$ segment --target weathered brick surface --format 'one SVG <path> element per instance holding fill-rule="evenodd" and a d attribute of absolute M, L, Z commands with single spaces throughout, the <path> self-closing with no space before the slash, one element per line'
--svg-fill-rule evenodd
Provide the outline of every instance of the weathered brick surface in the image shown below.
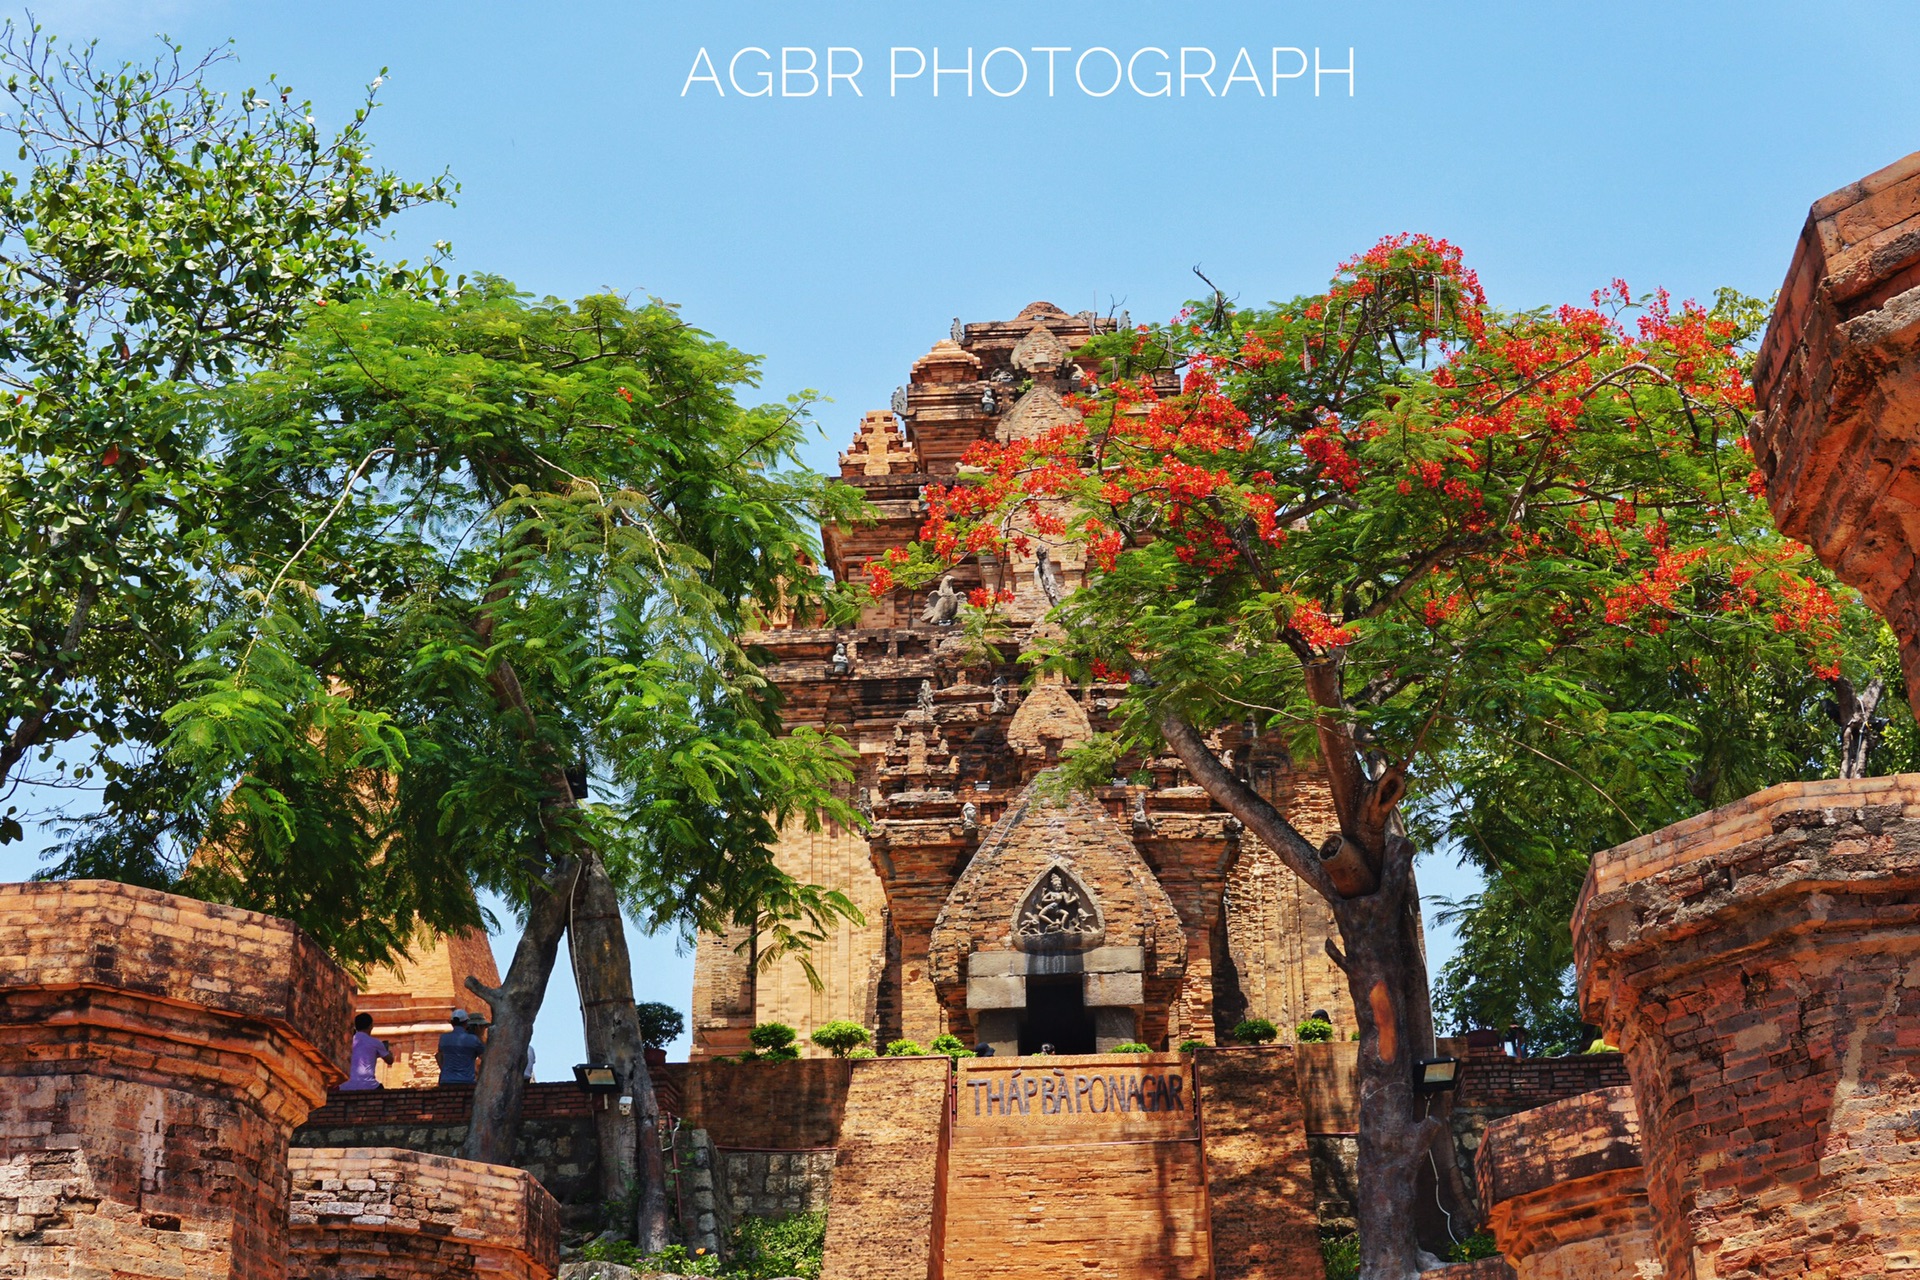
<path fill-rule="evenodd" d="M 1877 1277 L 1920 1265 L 1920 1157 L 1912 1122 L 1920 1099 L 1912 1062 L 1920 1041 L 1920 774 L 1894 778 L 1786 784 L 1596 856 L 1575 915 L 1575 944 L 1584 1013 L 1624 1050 L 1642 1121 L 1649 1193 L 1666 1273 L 1673 1280 L 1744 1275 Z"/>
<path fill-rule="evenodd" d="M 1207 1173 L 1213 1277 L 1217 1280 L 1289 1280 L 1320 1275 L 1315 1186 L 1308 1150 L 1304 1112 L 1296 1086 L 1295 1048 L 1288 1046 L 1200 1050 L 1193 1056 Z"/>
<path fill-rule="evenodd" d="M 1502 1253 L 1512 1262 L 1521 1280 L 1646 1280 L 1661 1275 L 1641 1161 L 1638 1118 L 1630 1089 L 1622 1086 L 1570 1098 L 1498 1120 L 1488 1127 L 1477 1160 L 1480 1199 Z"/>
<path fill-rule="evenodd" d="M 480 1275 L 507 1280 L 551 1280 L 558 1268 L 559 1213 L 553 1198 L 530 1176 L 519 1170 L 391 1148 L 309 1148 L 290 1151 L 290 1243 L 287 1272 L 291 1280 L 445 1280 Z"/>
<path fill-rule="evenodd" d="M 1515 1271 L 1503 1257 L 1493 1257 L 1465 1263 L 1454 1264 L 1422 1272 L 1420 1280 L 1515 1280 Z"/>
<path fill-rule="evenodd" d="M 457 1085 L 362 1092 L 337 1092 L 292 1135 L 292 1145 L 307 1148 L 402 1148 L 450 1157 L 457 1155 L 465 1138 L 471 1111 L 473 1087 Z M 600 1192 L 598 1142 L 590 1097 L 575 1082 L 539 1082 L 526 1087 L 513 1165 L 530 1173 L 560 1204 L 563 1217 L 574 1225 L 592 1225 L 598 1221 Z"/>
<path fill-rule="evenodd" d="M 289 1132 L 344 1074 L 350 989 L 346 976 L 305 935 L 284 921 L 123 885 L 73 882 L 0 886 L 0 1276 L 227 1277 L 250 1279 L 283 1275 L 286 1243 L 286 1153 Z"/>
<path fill-rule="evenodd" d="M 854 1063 L 841 1140 L 836 1156 L 822 1280 L 926 1280 L 938 1276 L 943 1234 L 940 1192 L 946 1175 L 948 1109 L 953 1068 L 949 1058 L 878 1058 Z"/>
<path fill-rule="evenodd" d="M 790 1150 L 832 1147 L 839 1142 L 855 1063 L 832 1058 L 747 1063 L 706 1060 L 690 1063 L 681 1071 L 682 1117 L 685 1123 L 706 1130 L 713 1144 L 724 1149 Z"/>
<path fill-rule="evenodd" d="M 1150 1276 L 1176 1280 L 1210 1275 L 1206 1191 L 1191 1064 L 1181 1055 L 1095 1055 L 962 1060 L 946 1193 L 945 1275 L 980 1280 L 1043 1280 L 1066 1275 L 1105 1280 Z"/>
<path fill-rule="evenodd" d="M 1890 620 L 1901 642 L 1908 683 L 1920 688 L 1920 595 L 1915 594 L 1915 527 L 1920 514 L 1920 459 L 1913 451 L 1920 432 L 1920 215 L 1920 153 L 1915 153 L 1817 202 L 1810 211 L 1757 359 L 1754 382 L 1762 412 L 1751 431 L 1757 463 L 1767 478 L 1768 500 L 1781 530 L 1805 543 Z"/>

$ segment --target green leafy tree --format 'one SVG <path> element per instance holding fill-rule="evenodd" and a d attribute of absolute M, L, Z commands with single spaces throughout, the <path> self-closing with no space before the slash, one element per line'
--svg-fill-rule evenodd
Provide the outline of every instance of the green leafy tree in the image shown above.
<path fill-rule="evenodd" d="M 1278 1027 L 1268 1019 L 1244 1019 L 1234 1026 L 1230 1034 L 1235 1041 L 1244 1045 L 1257 1045 L 1274 1041 L 1278 1035 Z"/>
<path fill-rule="evenodd" d="M 829 1051 L 834 1057 L 845 1058 L 854 1050 L 870 1043 L 872 1037 L 866 1028 L 850 1021 L 836 1020 L 821 1024 L 811 1033 L 810 1038 L 814 1044 Z"/>
<path fill-rule="evenodd" d="M 1075 400 L 1082 417 L 1031 437 L 980 444 L 955 484 L 929 487 L 923 545 L 872 575 L 871 591 L 925 580 L 970 553 L 1004 560 L 1072 542 L 1085 552 L 1087 582 L 1052 611 L 1051 663 L 1118 698 L 1118 729 L 1073 754 L 1074 776 L 1099 783 L 1166 753 L 1332 908 L 1340 937 L 1329 953 L 1345 973 L 1358 1024 L 1361 1083 L 1359 1237 L 1366 1280 L 1406 1280 L 1418 1271 L 1413 1209 L 1415 1171 L 1431 1160 L 1456 1211 L 1468 1202 L 1444 1123 L 1416 1098 L 1410 1065 L 1435 1039 L 1413 872 L 1423 802 L 1448 793 L 1463 758 L 1532 778 L 1565 773 L 1598 779 L 1681 762 L 1695 725 L 1618 676 L 1637 662 L 1680 673 L 1721 649 L 1744 646 L 1764 668 L 1843 678 L 1857 605 L 1803 549 L 1780 539 L 1754 495 L 1741 350 L 1761 309 L 1731 296 L 1708 309 L 1610 286 L 1584 305 L 1513 314 L 1493 310 L 1453 245 L 1401 235 L 1341 265 L 1327 291 L 1268 308 L 1237 309 L 1218 293 L 1165 327 L 1100 336 L 1081 354 L 1101 362 L 1096 390 Z M 1318 846 L 1293 826 L 1261 787 L 1265 761 L 1316 756 L 1325 772 L 1340 830 Z"/>
<path fill-rule="evenodd" d="M 221 554 L 215 507 L 224 441 L 201 408 L 197 391 L 271 359 L 312 300 L 441 280 L 439 267 L 380 266 L 375 257 L 377 231 L 397 212 L 451 196 L 444 178 L 412 183 L 370 165 L 367 132 L 373 92 L 337 133 L 315 126 L 312 106 L 275 81 L 230 96 L 211 83 L 229 60 L 223 50 L 194 61 L 170 44 L 146 65 L 105 63 L 93 46 L 66 47 L 34 26 L 0 29 L 0 74 L 8 104 L 4 126 L 20 161 L 0 177 L 0 788 L 27 778 L 36 762 L 75 763 L 82 780 L 103 774 L 110 798 L 131 784 L 129 769 L 167 770 L 151 759 L 178 667 L 208 626 L 200 598 Z M 165 811 L 145 808 L 119 845 L 97 848 L 108 872 L 124 861 L 137 879 L 137 843 L 176 834 Z M 0 843 L 25 834 L 12 809 L 0 818 Z"/>
<path fill-rule="evenodd" d="M 659 1002 L 639 1002 L 636 1011 L 640 1035 L 645 1046 L 654 1049 L 662 1048 L 682 1035 L 685 1030 L 685 1018 L 675 1007 Z"/>
<path fill-rule="evenodd" d="M 537 302 L 485 279 L 433 300 L 389 291 L 313 308 L 273 363 L 211 398 L 228 446 L 216 512 L 235 556 L 203 589 L 217 618 L 165 719 L 168 802 L 192 815 L 209 851 L 185 876 L 192 890 L 295 918 L 343 949 L 377 959 L 402 938 L 397 925 L 475 884 L 501 892 L 522 911 L 523 934 L 500 990 L 484 991 L 496 1015 L 464 1154 L 497 1164 L 511 1157 L 528 1038 L 564 933 L 579 977 L 589 1056 L 612 1065 L 640 1105 L 598 1117 L 606 1151 L 639 1151 L 642 1170 L 610 1159 L 602 1182 L 610 1200 L 638 1179 L 640 1244 L 662 1244 L 667 1223 L 656 1144 L 636 1139 L 655 1114 L 623 928 L 623 913 L 649 928 L 754 929 L 764 957 L 807 945 L 836 917 L 859 915 L 843 895 L 796 883 L 773 865 L 772 846 L 783 823 L 855 818 L 845 801 L 845 748 L 816 734 L 781 734 L 769 686 L 735 639 L 765 605 L 810 598 L 813 520 L 858 514 L 845 492 L 792 465 L 806 405 L 743 407 L 734 392 L 754 379 L 754 360 L 696 330 L 668 305 L 609 297 Z M 380 852 L 373 860 L 343 840 L 356 827 Z M 356 898 L 311 892 L 331 881 L 364 889 Z M 77 841 L 81 863 L 110 824 Z"/>

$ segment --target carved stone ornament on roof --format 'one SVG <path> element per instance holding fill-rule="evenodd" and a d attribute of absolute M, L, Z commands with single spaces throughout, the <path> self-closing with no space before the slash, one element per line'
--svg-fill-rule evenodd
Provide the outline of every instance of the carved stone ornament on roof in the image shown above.
<path fill-rule="evenodd" d="M 1069 357 L 1069 346 L 1043 324 L 1035 324 L 1014 348 L 1011 354 L 1011 361 L 1015 368 L 1034 375 L 1052 375 Z"/>
<path fill-rule="evenodd" d="M 1061 396 L 1050 387 L 1039 385 L 1029 390 L 1000 421 L 995 435 L 1002 443 L 1036 438 L 1055 427 L 1079 421 L 1082 416 L 1069 407 Z"/>
<path fill-rule="evenodd" d="M 1104 938 L 1104 918 L 1096 898 L 1064 864 L 1056 862 L 1043 871 L 1021 900 L 1014 917 L 1012 935 L 1016 947 L 1028 951 L 1079 951 L 1097 946 Z"/>

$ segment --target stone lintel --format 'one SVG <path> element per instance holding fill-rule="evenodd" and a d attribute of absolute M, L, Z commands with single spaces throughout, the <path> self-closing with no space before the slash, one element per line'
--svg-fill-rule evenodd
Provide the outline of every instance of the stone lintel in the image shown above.
<path fill-rule="evenodd" d="M 966 984 L 967 1008 L 975 1010 L 1024 1008 L 1026 1004 L 1026 978 L 1022 976 L 970 976 Z"/>
<path fill-rule="evenodd" d="M 1137 972 L 1129 973 L 1088 973 L 1083 978 L 1084 1004 L 1092 1008 L 1117 1007 L 1132 1009 L 1143 1007 L 1146 1001 L 1143 975 Z"/>
<path fill-rule="evenodd" d="M 1029 976 L 1053 976 L 1080 973 L 1094 974 L 1139 973 L 1145 970 L 1145 953 L 1143 948 L 1135 946 L 1102 946 L 1084 952 L 1032 953 L 1016 951 L 975 951 L 967 958 L 968 977 Z"/>
<path fill-rule="evenodd" d="M 292 1190 L 287 1276 L 292 1280 L 435 1280 L 442 1276 L 481 1274 L 507 1280 L 550 1280 L 559 1266 L 559 1209 L 552 1196 L 532 1176 L 520 1170 L 393 1148 L 295 1148 L 288 1153 Z"/>

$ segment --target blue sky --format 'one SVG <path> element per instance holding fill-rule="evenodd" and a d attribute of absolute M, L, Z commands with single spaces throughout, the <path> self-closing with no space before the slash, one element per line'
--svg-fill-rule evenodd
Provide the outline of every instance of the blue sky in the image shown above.
<path fill-rule="evenodd" d="M 863 409 L 878 407 L 952 320 L 1004 318 L 1034 299 L 1164 318 L 1197 289 L 1196 264 L 1232 295 L 1257 302 L 1317 287 L 1337 260 L 1397 230 L 1429 231 L 1460 243 L 1498 306 L 1525 307 L 1581 298 L 1613 278 L 1702 298 L 1724 285 L 1763 295 L 1777 287 L 1810 201 L 1920 147 L 1920 14 L 1908 3 L 1227 3 L 738 3 L 238 3 L 225 0 L 58 0 L 35 10 L 46 29 L 136 56 L 163 30 L 194 50 L 232 39 L 240 62 L 224 72 L 236 90 L 277 72 L 329 120 L 342 119 L 367 81 L 388 68 L 373 131 L 379 161 L 411 176 L 447 169 L 464 185 L 457 207 L 413 214 L 396 229 L 396 256 L 448 238 L 458 269 L 501 274 L 536 292 L 573 296 L 603 288 L 670 299 L 697 325 L 764 356 L 768 398 L 810 387 L 830 397 L 811 461 L 826 468 Z M 744 48 L 859 51 L 861 95 L 744 98 L 723 82 L 730 58 Z M 1183 48 L 1211 51 L 1219 70 L 1168 96 L 1090 96 L 1072 82 L 1071 67 L 1088 49 L 1111 49 L 1148 91 Z M 578 1022 L 563 962 L 535 1043 L 545 1077 L 579 1056 Z M 667 940 L 635 940 L 640 995 L 685 1005 L 692 964 Z M 979 78 L 981 59 L 1002 47 L 1029 59 L 1027 87 L 999 98 Z M 894 47 L 975 73 L 887 84 Z M 1214 97 L 1242 46 L 1264 75 Z M 1354 74 L 1274 80 L 1300 63 L 1277 46 Z M 1459 892 L 1460 875 L 1431 859 L 1422 873 L 1430 892 Z M 1114 73 L 1106 54 L 1088 53 L 1081 77 L 1097 92 Z M 727 91 L 686 82 L 703 47 Z M 1009 89 L 1019 69 L 1004 52 L 986 69 L 993 88 Z M 33 861 L 16 846 L 0 852 L 0 876 L 26 875 Z M 1055 96 L 1044 94 L 1045 47 L 1055 47 Z M 743 87 L 762 62 L 750 53 L 738 63 Z"/>

